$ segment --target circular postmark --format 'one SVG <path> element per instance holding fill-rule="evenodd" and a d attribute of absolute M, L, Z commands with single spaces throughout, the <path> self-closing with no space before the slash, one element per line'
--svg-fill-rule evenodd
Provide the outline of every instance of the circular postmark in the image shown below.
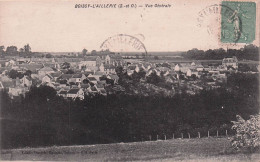
<path fill-rule="evenodd" d="M 108 50 L 112 52 L 117 52 L 121 53 L 128 52 L 132 52 L 139 53 L 147 55 L 147 51 L 145 46 L 142 41 L 138 38 L 130 35 L 124 34 L 119 34 L 108 38 L 101 44 L 100 49 L 103 50 Z M 141 36 L 144 38 L 144 37 L 142 34 Z"/>
<path fill-rule="evenodd" d="M 215 40 L 215 36 L 219 35 L 220 24 L 221 18 L 220 14 L 221 12 L 221 5 L 219 4 L 216 4 L 208 6 L 202 10 L 198 13 L 197 21 L 198 23 L 198 27 L 206 28 L 208 34 L 212 36 Z"/>

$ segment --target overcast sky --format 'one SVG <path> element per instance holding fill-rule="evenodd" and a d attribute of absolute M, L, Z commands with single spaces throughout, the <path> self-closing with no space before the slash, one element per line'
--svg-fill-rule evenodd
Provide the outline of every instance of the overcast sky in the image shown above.
<path fill-rule="evenodd" d="M 212 14 L 206 17 L 201 27 L 198 27 L 198 13 L 208 6 L 219 3 L 216 1 L 210 1 L 206 2 L 198 0 L 194 1 L 175 1 L 160 1 L 164 4 L 171 4 L 171 8 L 147 8 L 143 7 L 136 9 L 104 9 L 96 8 L 74 9 L 76 2 L 54 1 L 35 2 L 31 1 L 12 2 L 4 1 L 0 2 L 0 45 L 9 46 L 14 45 L 20 48 L 28 42 L 32 48 L 32 51 L 45 52 L 74 52 L 81 51 L 84 47 L 90 51 L 94 49 L 99 50 L 102 42 L 113 35 L 122 34 L 126 34 L 134 36 L 141 40 L 148 51 L 179 51 L 188 50 L 193 48 L 206 49 L 219 47 L 218 34 L 218 24 L 216 20 L 218 14 Z M 77 1 L 81 4 L 93 4 L 114 3 L 117 1 L 84 1 Z M 153 4 L 157 4 L 159 1 L 146 1 L 138 2 L 137 5 Z M 208 32 L 209 28 L 213 31 L 210 35 Z"/>

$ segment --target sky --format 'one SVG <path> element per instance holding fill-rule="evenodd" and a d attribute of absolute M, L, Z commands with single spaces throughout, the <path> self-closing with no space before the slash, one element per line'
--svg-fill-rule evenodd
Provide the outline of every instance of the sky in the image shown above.
<path fill-rule="evenodd" d="M 115 1 L 110 0 L 96 1 L 76 1 L 72 2 L 66 1 L 16 1 L 16 2 L 0 0 L 0 45 L 8 46 L 14 45 L 20 48 L 29 43 L 33 51 L 40 52 L 78 52 L 85 48 L 89 51 L 94 50 L 100 50 L 100 45 L 108 38 L 120 34 L 126 34 L 138 38 L 144 45 L 147 51 L 185 51 L 193 48 L 204 49 L 224 47 L 228 46 L 233 47 L 232 45 L 226 45 L 220 44 L 218 37 L 219 33 L 219 23 L 217 20 L 219 14 L 211 14 L 203 18 L 203 23 L 199 26 L 198 18 L 201 11 L 209 6 L 221 3 L 215 0 L 204 1 L 200 0 L 191 1 L 179 0 L 170 0 L 162 1 L 156 0 L 131 1 Z M 142 5 L 144 7 L 133 8 L 75 8 L 75 4 L 112 4 L 133 4 Z M 171 8 L 145 8 L 144 4 L 170 4 Z M 257 40 L 254 44 L 259 44 Z"/>

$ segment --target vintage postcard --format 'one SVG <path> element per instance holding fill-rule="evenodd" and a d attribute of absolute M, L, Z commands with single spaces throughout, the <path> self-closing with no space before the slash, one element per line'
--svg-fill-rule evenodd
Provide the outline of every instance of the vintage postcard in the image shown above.
<path fill-rule="evenodd" d="M 7 161 L 206 161 L 260 161 L 260 145 L 259 108 L 260 104 L 259 91 L 259 37 L 260 0 L 145 0 L 79 0 L 75 1 L 59 0 L 23 0 L 19 1 L 9 0 L 0 0 L 0 145 L 1 151 L 0 160 Z"/>

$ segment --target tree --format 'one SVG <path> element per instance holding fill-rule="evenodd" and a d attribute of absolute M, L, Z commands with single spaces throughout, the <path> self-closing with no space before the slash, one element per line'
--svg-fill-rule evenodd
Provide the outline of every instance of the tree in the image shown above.
<path fill-rule="evenodd" d="M 27 45 L 24 45 L 24 52 L 26 53 L 30 53 L 31 52 L 31 48 L 29 44 L 25 44 Z"/>
<path fill-rule="evenodd" d="M 22 78 L 23 76 L 24 75 L 19 72 L 13 69 L 11 70 L 10 71 L 8 74 L 9 77 L 13 79 L 16 79 L 18 76 L 18 78 Z"/>
<path fill-rule="evenodd" d="M 31 70 L 27 70 L 24 74 L 25 75 L 31 77 L 32 71 Z"/>
<path fill-rule="evenodd" d="M 53 57 L 50 53 L 46 54 L 45 58 L 46 57 L 47 58 L 52 58 Z"/>
<path fill-rule="evenodd" d="M 86 56 L 87 54 L 87 50 L 84 48 L 82 51 L 83 56 Z"/>
<path fill-rule="evenodd" d="M 161 78 L 155 73 L 157 72 L 153 72 L 147 77 L 146 81 L 147 79 L 147 83 L 150 83 L 156 85 L 160 82 L 161 82 Z"/>
<path fill-rule="evenodd" d="M 236 134 L 235 135 L 232 139 L 231 142 L 234 149 L 239 150 L 243 150 L 253 152 L 257 150 L 260 146 L 260 124 L 259 126 L 260 119 L 260 115 L 254 115 L 256 116 L 251 115 L 249 120 L 244 120 L 241 116 L 237 115 L 237 121 L 232 121 L 233 124 L 232 129 L 236 130 Z"/>
<path fill-rule="evenodd" d="M 123 67 L 121 66 L 117 66 L 115 70 L 118 77 L 119 76 L 120 77 L 123 73 Z"/>
<path fill-rule="evenodd" d="M 155 61 L 156 60 L 159 60 L 159 57 L 158 56 L 154 56 Z"/>
<path fill-rule="evenodd" d="M 195 74 L 192 74 L 191 77 L 193 80 L 197 80 L 195 79 L 197 78 Z"/>
<path fill-rule="evenodd" d="M 61 64 L 62 69 L 69 69 L 70 67 L 70 63 L 66 62 L 65 62 Z"/>
<path fill-rule="evenodd" d="M 91 55 L 96 55 L 97 53 L 97 51 L 96 50 L 92 50 L 91 53 Z"/>
<path fill-rule="evenodd" d="M 83 82 L 83 84 L 88 84 L 89 82 L 89 80 L 88 79 L 84 79 Z"/>
<path fill-rule="evenodd" d="M 18 53 L 17 48 L 16 46 L 8 46 L 6 49 L 6 53 L 10 55 L 14 55 Z"/>
<path fill-rule="evenodd" d="M 23 53 L 24 51 L 23 47 L 22 49 L 21 47 L 19 50 L 20 53 Z"/>
<path fill-rule="evenodd" d="M 4 54 L 4 51 L 5 47 L 4 46 L 0 46 L 0 55 Z"/>

